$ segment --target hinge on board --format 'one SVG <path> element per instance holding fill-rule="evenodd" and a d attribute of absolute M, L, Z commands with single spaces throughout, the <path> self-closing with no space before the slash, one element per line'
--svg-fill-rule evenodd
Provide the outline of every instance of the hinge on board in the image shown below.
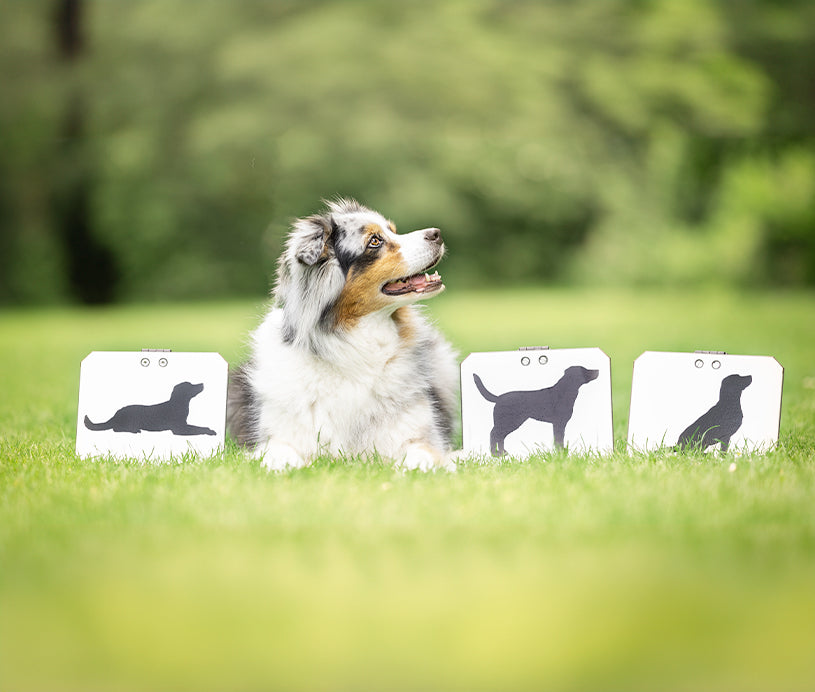
<path fill-rule="evenodd" d="M 521 351 L 527 351 L 544 350 L 548 350 L 551 348 L 548 346 L 525 346 L 523 347 L 519 347 L 518 350 Z"/>
<path fill-rule="evenodd" d="M 694 352 L 695 354 L 718 355 L 726 355 L 726 351 L 703 350 L 695 350 Z"/>
<path fill-rule="evenodd" d="M 168 353 L 172 352 L 172 349 L 166 348 L 143 348 L 142 347 L 141 352 L 145 353 L 145 352 Z"/>

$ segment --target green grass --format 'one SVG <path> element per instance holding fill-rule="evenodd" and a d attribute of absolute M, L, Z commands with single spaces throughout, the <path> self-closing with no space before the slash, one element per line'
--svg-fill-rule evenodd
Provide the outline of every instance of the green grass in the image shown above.
<path fill-rule="evenodd" d="M 714 349 L 775 356 L 786 368 L 780 446 L 767 456 L 720 457 L 616 454 L 598 458 L 552 454 L 521 462 L 464 465 L 457 474 L 401 474 L 380 463 L 322 459 L 310 468 L 272 476 L 231 448 L 220 458 L 165 464 L 79 461 L 73 454 L 79 362 L 91 350 L 130 350 L 148 347 L 217 351 L 235 363 L 261 305 L 240 303 L 82 310 L 8 311 L 0 314 L 0 690 L 541 689 L 812 690 L 815 679 L 815 295 L 799 294 L 748 295 L 519 290 L 442 296 L 428 307 L 462 353 L 527 345 L 600 346 L 611 356 L 616 438 L 625 439 L 632 360 L 644 350 Z"/>

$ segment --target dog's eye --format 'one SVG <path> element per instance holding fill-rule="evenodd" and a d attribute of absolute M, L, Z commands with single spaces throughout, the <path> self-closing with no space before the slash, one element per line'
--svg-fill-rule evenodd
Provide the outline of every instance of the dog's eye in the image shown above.
<path fill-rule="evenodd" d="M 368 243 L 368 248 L 376 249 L 382 246 L 383 242 L 382 238 L 378 236 L 374 235 L 370 239 Z"/>

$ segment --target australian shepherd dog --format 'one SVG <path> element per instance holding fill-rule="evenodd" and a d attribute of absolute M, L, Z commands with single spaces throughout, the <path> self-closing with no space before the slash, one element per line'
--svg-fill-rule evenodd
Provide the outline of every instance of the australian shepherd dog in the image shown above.
<path fill-rule="evenodd" d="M 454 351 L 414 303 L 445 290 L 439 274 L 432 270 L 446 252 L 439 230 L 433 227 L 399 235 L 392 221 L 354 201 L 342 199 L 328 203 L 325 212 L 295 221 L 280 259 L 271 307 L 251 338 L 249 359 L 230 376 L 227 420 L 231 435 L 273 470 L 304 466 L 320 455 L 386 458 L 407 469 L 455 468 L 450 451 L 456 405 L 458 370 Z"/>

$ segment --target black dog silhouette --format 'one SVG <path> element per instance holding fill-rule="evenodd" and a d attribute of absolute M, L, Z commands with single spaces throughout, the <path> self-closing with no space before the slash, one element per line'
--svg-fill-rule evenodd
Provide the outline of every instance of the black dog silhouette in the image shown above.
<path fill-rule="evenodd" d="M 216 435 L 215 431 L 209 428 L 191 425 L 187 423 L 190 401 L 204 389 L 204 385 L 184 382 L 176 384 L 168 401 L 152 405 L 129 405 L 119 409 L 109 420 L 103 423 L 93 423 L 86 415 L 84 421 L 85 427 L 93 431 L 108 430 L 119 432 L 139 433 L 143 431 L 170 431 L 174 434 L 187 436 L 198 435 Z"/>
<path fill-rule="evenodd" d="M 720 442 L 721 451 L 727 451 L 732 436 L 741 426 L 743 419 L 743 412 L 741 406 L 741 393 L 752 383 L 752 375 L 745 376 L 734 374 L 726 377 L 721 381 L 719 400 L 707 411 L 685 429 L 679 437 L 676 447 L 681 450 L 688 448 L 699 448 L 704 451 L 710 446 Z"/>
<path fill-rule="evenodd" d="M 549 388 L 529 391 L 512 391 L 497 396 L 488 391 L 477 374 L 473 375 L 474 381 L 483 398 L 495 404 L 493 412 L 494 425 L 490 433 L 490 449 L 493 456 L 505 455 L 504 441 L 507 435 L 516 430 L 529 418 L 553 424 L 554 442 L 557 447 L 563 447 L 566 426 L 572 416 L 575 402 L 581 386 L 597 378 L 599 374 L 599 370 L 590 370 L 580 366 L 569 366 L 559 381 Z"/>

